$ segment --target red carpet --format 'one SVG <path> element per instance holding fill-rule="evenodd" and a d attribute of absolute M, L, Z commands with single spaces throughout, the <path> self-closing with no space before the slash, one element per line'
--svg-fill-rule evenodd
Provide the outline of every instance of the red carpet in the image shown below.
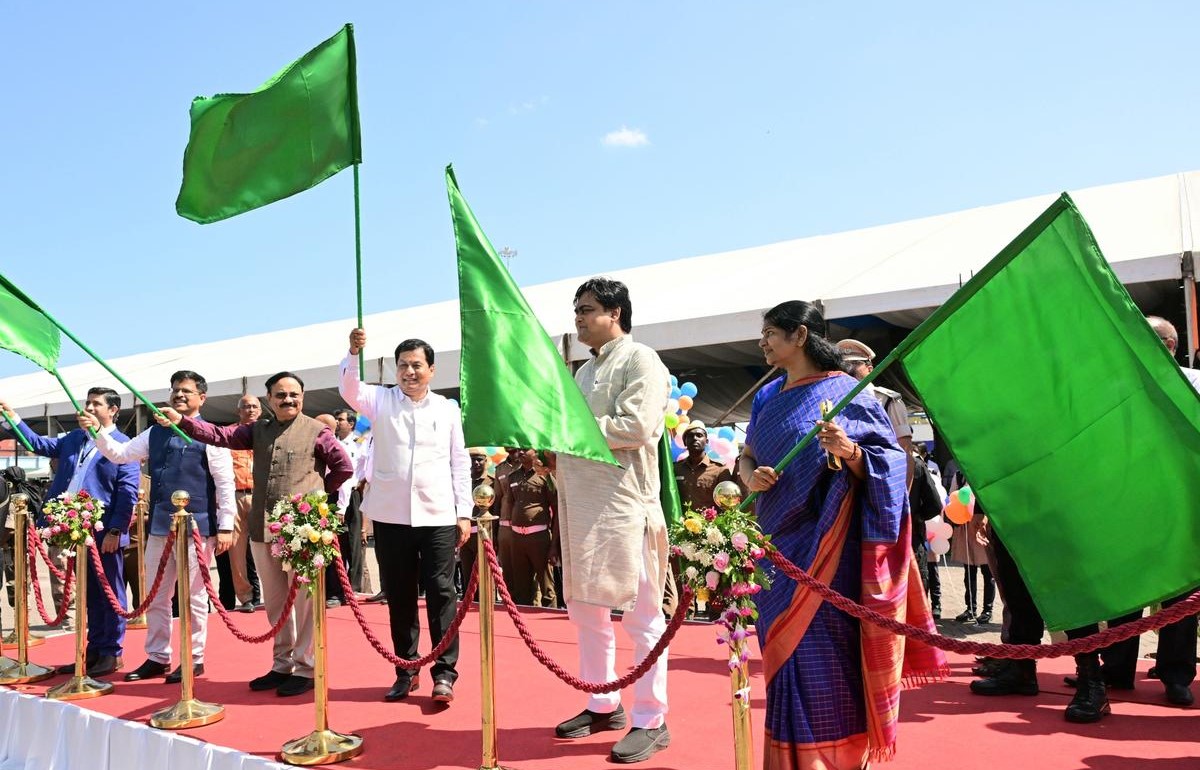
<path fill-rule="evenodd" d="M 1061 716 L 1070 695 L 1060 679 L 1073 668 L 1069 659 L 1041 663 L 1041 696 L 982 698 L 968 692 L 970 660 L 955 656 L 953 681 L 906 692 L 902 698 L 902 724 L 896 761 L 876 766 L 902 770 L 969 770 L 986 768 L 1112 770 L 1131 768 L 1178 770 L 1200 768 L 1200 710 L 1167 707 L 1158 681 L 1140 679 L 1136 691 L 1113 701 L 1113 715 L 1096 725 L 1068 725 Z M 380 699 L 392 680 L 392 668 L 366 643 L 348 607 L 329 611 L 331 729 L 361 734 L 365 752 L 345 766 L 375 770 L 391 769 L 478 768 L 481 760 L 478 661 L 478 614 L 473 611 L 464 623 L 455 703 L 446 709 L 430 702 L 428 675 L 408 701 L 389 705 Z M 607 750 L 620 735 L 608 732 L 574 742 L 554 738 L 552 725 L 582 709 L 586 697 L 561 683 L 532 657 L 502 611 L 497 624 L 497 709 L 499 761 L 517 770 L 611 768 Z M 247 690 L 245 682 L 269 669 L 270 647 L 237 642 L 215 615 L 211 618 L 207 675 L 197 680 L 196 698 L 226 705 L 225 721 L 186 732 L 193 737 L 273 758 L 283 743 L 313 730 L 314 712 L 311 695 L 286 699 Z M 638 767 L 696 769 L 733 767 L 728 677 L 711 626 L 684 625 L 672 646 L 670 659 L 671 747 Z M 156 682 L 124 683 L 117 674 L 114 694 L 78 703 L 80 706 L 139 721 L 178 700 L 179 688 Z M 545 648 L 571 671 L 576 667 L 573 629 L 563 613 L 530 610 L 529 623 Z M 31 650 L 32 661 L 48 665 L 72 660 L 73 636 L 61 636 Z M 126 671 L 142 663 L 142 630 L 127 633 Z M 761 677 L 754 678 L 756 751 L 760 751 L 764 692 Z M 377 635 L 388 639 L 386 608 L 371 605 L 365 609 Z M 267 629 L 265 613 L 234 616 L 244 629 L 257 633 Z M 618 630 L 619 668 L 631 664 L 629 646 Z M 47 683 L 17 688 L 39 694 Z"/>

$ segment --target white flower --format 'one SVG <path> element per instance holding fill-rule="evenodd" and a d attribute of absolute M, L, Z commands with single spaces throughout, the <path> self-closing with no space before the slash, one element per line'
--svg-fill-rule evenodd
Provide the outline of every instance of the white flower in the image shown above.
<path fill-rule="evenodd" d="M 697 550 L 694 544 L 688 542 L 681 545 L 681 550 L 685 558 L 691 561 L 695 561 L 697 557 Z"/>
<path fill-rule="evenodd" d="M 301 549 L 303 544 L 302 540 L 298 536 L 291 539 L 289 546 L 293 551 L 297 551 Z"/>
<path fill-rule="evenodd" d="M 713 545 L 721 545 L 725 543 L 726 539 L 717 527 L 711 526 L 707 528 L 705 533 L 707 542 Z"/>
<path fill-rule="evenodd" d="M 708 551 L 700 551 L 697 555 L 695 560 L 705 567 L 711 566 L 713 562 L 713 557 Z"/>
<path fill-rule="evenodd" d="M 694 581 L 698 578 L 699 572 L 694 566 L 689 566 L 685 571 L 685 575 L 689 581 Z"/>

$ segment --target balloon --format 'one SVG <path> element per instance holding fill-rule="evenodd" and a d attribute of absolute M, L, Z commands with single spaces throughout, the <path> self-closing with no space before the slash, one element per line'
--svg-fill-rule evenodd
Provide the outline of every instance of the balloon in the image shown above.
<path fill-rule="evenodd" d="M 673 460 L 677 461 L 686 456 L 687 454 L 687 450 L 683 448 L 677 448 L 673 453 Z"/>
<path fill-rule="evenodd" d="M 668 429 L 675 429 L 679 424 L 679 417 L 673 413 L 668 413 L 664 419 L 665 424 Z"/>
<path fill-rule="evenodd" d="M 669 379 L 669 383 L 672 388 L 676 388 L 679 384 L 676 376 L 670 374 Z"/>
<path fill-rule="evenodd" d="M 679 401 L 673 398 L 668 400 L 667 409 L 667 414 L 677 414 L 680 410 Z"/>
<path fill-rule="evenodd" d="M 727 426 L 725 427 L 721 427 L 716 433 L 721 437 L 727 439 L 731 441 L 735 438 L 735 433 L 733 428 Z"/>
<path fill-rule="evenodd" d="M 678 408 L 682 411 L 687 412 L 693 405 L 693 399 L 685 394 L 678 399 Z"/>
<path fill-rule="evenodd" d="M 949 540 L 953 535 L 953 529 L 952 525 L 945 521 L 940 521 L 934 531 L 937 537 Z"/>
<path fill-rule="evenodd" d="M 680 394 L 693 398 L 698 394 L 698 388 L 694 383 L 686 382 L 679 386 Z"/>
<path fill-rule="evenodd" d="M 670 393 L 669 398 L 674 399 L 678 399 L 682 394 L 680 387 L 672 387 Z"/>
<path fill-rule="evenodd" d="M 943 517 L 939 514 L 926 521 L 927 530 L 934 527 L 939 527 L 942 522 L 944 521 Z"/>
<path fill-rule="evenodd" d="M 677 432 L 672 435 L 671 441 L 673 445 L 679 448 L 683 448 L 682 435 Z"/>
<path fill-rule="evenodd" d="M 949 551 L 950 546 L 948 540 L 939 538 L 932 541 L 929 546 L 929 551 L 939 556 L 943 555 Z"/>
<path fill-rule="evenodd" d="M 955 524 L 965 524 L 971 519 L 971 513 L 961 501 L 954 497 L 947 505 L 943 512 L 946 518 Z"/>
<path fill-rule="evenodd" d="M 960 502 L 965 505 L 971 504 L 972 499 L 972 494 L 970 486 L 965 486 L 957 490 L 957 495 Z"/>
<path fill-rule="evenodd" d="M 360 414 L 357 417 L 354 428 L 355 431 L 361 434 L 370 429 L 371 423 L 366 417 Z"/>

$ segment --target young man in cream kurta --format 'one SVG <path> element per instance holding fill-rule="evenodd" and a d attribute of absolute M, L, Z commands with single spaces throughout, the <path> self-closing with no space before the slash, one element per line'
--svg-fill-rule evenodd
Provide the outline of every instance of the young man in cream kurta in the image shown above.
<path fill-rule="evenodd" d="M 660 506 L 657 450 L 669 394 L 668 371 L 653 350 L 630 339 L 632 309 L 625 284 L 607 279 L 591 279 L 581 286 L 575 295 L 575 319 L 580 341 L 590 347 L 595 356 L 576 372 L 576 380 L 591 408 L 620 468 L 562 455 L 558 457 L 559 506 L 565 595 L 569 616 L 578 629 L 581 677 L 591 681 L 615 680 L 615 638 L 610 609 L 623 608 L 622 626 L 634 643 L 635 660 L 640 663 L 657 643 L 667 626 L 662 611 L 668 548 L 665 520 Z M 612 760 L 622 763 L 642 762 L 670 743 L 667 725 L 666 652 L 634 686 L 631 731 L 612 748 Z M 582 737 L 598 731 L 623 729 L 627 721 L 618 693 L 591 695 L 586 710 L 555 728 L 559 738 Z"/>

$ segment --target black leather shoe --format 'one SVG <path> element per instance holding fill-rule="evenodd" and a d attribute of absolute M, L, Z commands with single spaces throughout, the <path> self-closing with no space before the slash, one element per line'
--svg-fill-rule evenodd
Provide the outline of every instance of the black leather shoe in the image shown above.
<path fill-rule="evenodd" d="M 297 675 L 290 675 L 276 690 L 278 696 L 285 697 L 299 695 L 314 688 L 314 680 L 309 677 L 305 677 Z"/>
<path fill-rule="evenodd" d="M 395 702 L 407 698 L 410 693 L 416 691 L 419 686 L 419 679 L 415 677 L 408 678 L 404 677 L 397 677 L 392 687 L 384 694 L 384 700 L 388 702 Z"/>
<path fill-rule="evenodd" d="M 182 667 L 178 666 L 166 677 L 165 682 L 168 684 L 179 684 L 182 680 Z M 199 676 L 205 673 L 204 663 L 198 663 L 193 665 L 193 672 L 194 676 Z"/>
<path fill-rule="evenodd" d="M 124 675 L 124 681 L 139 681 L 156 678 L 164 675 L 167 671 L 169 667 L 167 664 L 148 659 L 136 669 Z"/>
<path fill-rule="evenodd" d="M 1086 724 L 1098 722 L 1111 711 L 1099 663 L 1094 660 L 1077 661 L 1076 682 L 1076 693 L 1063 714 L 1067 722 Z"/>
<path fill-rule="evenodd" d="M 265 675 L 255 678 L 249 682 L 249 688 L 254 691 L 263 691 L 276 689 L 291 677 L 291 674 L 271 670 Z"/>
<path fill-rule="evenodd" d="M 448 703 L 452 702 L 454 698 L 453 689 L 453 683 L 448 680 L 436 680 L 432 690 L 432 700 L 439 703 Z"/>
<path fill-rule="evenodd" d="M 659 751 L 670 746 L 670 734 L 665 724 L 658 728 L 634 728 L 612 748 L 610 756 L 613 762 L 625 764 L 640 762 L 646 760 Z"/>
<path fill-rule="evenodd" d="M 1179 684 L 1165 683 L 1165 693 L 1167 701 L 1173 705 L 1184 706 L 1191 706 L 1194 702 L 1194 697 L 1189 687 Z"/>
<path fill-rule="evenodd" d="M 1032 696 L 1039 694 L 1035 662 L 1026 660 L 1006 660 L 1004 666 L 993 676 L 973 681 L 969 684 L 972 693 L 985 696 L 1022 695 Z"/>
<path fill-rule="evenodd" d="M 87 675 L 90 677 L 97 677 L 106 676 L 115 672 L 123 668 L 123 660 L 122 656 L 103 655 L 99 655 L 94 664 L 87 666 Z"/>
<path fill-rule="evenodd" d="M 325 603 L 327 608 L 336 608 L 342 606 L 343 602 L 340 598 L 336 597 L 329 597 Z"/>
<path fill-rule="evenodd" d="M 560 738 L 576 738 L 585 737 L 597 732 L 623 729 L 627 724 L 626 714 L 623 707 L 619 706 L 616 710 L 610 713 L 603 714 L 592 711 L 586 709 L 576 716 L 557 725 L 555 729 L 556 735 Z"/>
<path fill-rule="evenodd" d="M 75 663 L 73 662 L 58 667 L 55 673 L 73 676 L 75 672 Z M 85 655 L 84 669 L 86 674 L 87 669 L 93 666 L 97 662 L 98 655 L 89 651 Z"/>

